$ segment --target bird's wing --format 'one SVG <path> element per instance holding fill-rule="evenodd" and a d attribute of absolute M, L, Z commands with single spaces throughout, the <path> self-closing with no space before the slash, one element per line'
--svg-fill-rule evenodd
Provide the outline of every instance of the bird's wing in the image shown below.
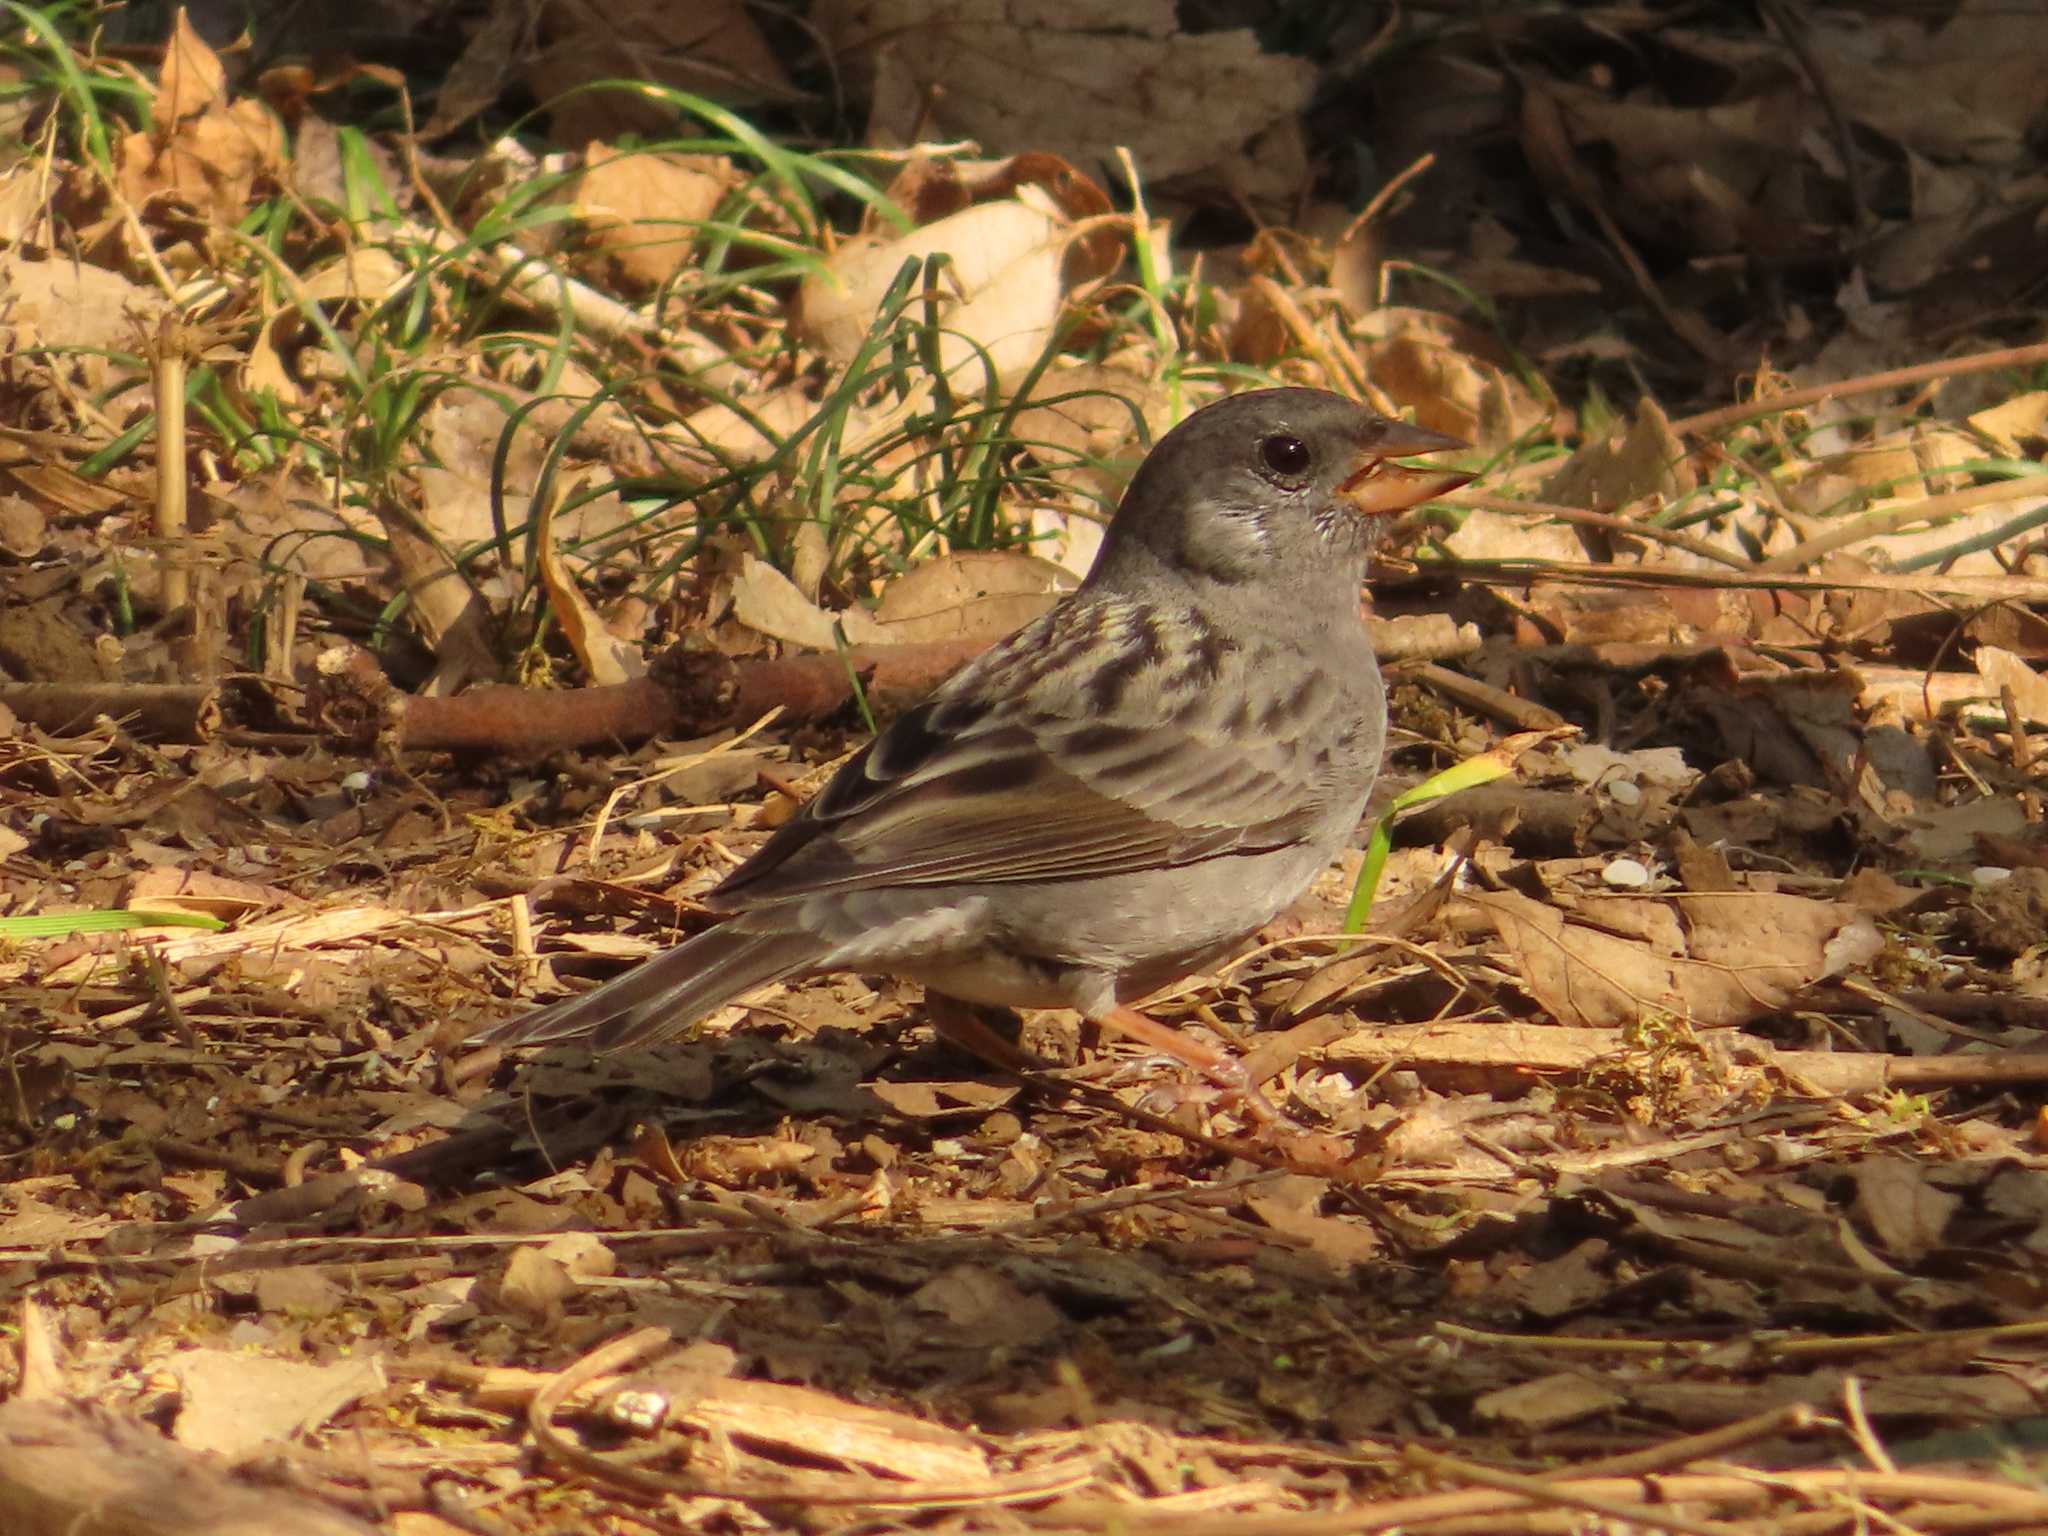
<path fill-rule="evenodd" d="M 1317 749 L 1338 732 L 1371 726 L 1338 718 L 1352 701 L 1320 674 L 1261 708 L 1239 646 L 1196 617 L 1120 600 L 1081 600 L 1065 603 L 976 662 L 924 704 L 899 718 L 708 899 L 717 908 L 744 908 L 821 892 L 923 884 L 1059 880 L 1189 863 L 1226 853 L 1263 850 L 1297 842 L 1326 808 L 1317 792 Z"/>

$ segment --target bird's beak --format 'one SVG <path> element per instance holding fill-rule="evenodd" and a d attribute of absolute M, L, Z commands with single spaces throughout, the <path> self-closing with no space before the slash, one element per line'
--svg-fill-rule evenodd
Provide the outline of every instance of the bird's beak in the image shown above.
<path fill-rule="evenodd" d="M 1338 486 L 1338 493 L 1361 515 L 1376 517 L 1399 513 L 1457 488 L 1477 477 L 1472 473 L 1435 467 L 1414 467 L 1392 462 L 1393 455 L 1429 453 L 1470 446 L 1459 439 L 1406 423 L 1389 422 L 1361 455 L 1357 468 Z"/>

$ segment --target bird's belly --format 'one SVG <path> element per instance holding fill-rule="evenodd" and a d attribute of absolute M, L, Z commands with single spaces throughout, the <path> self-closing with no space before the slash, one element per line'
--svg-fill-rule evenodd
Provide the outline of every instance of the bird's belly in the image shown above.
<path fill-rule="evenodd" d="M 812 970 L 848 969 L 888 972 L 971 1003 L 1018 1007 L 1070 1007 L 1092 1015 L 1149 993 L 1224 955 L 1292 902 L 1334 855 L 1335 837 L 1305 845 L 1163 869 L 1141 870 L 1064 882 L 986 884 L 968 888 L 902 886 L 810 897 L 788 909 L 795 922 L 830 946 Z"/>
<path fill-rule="evenodd" d="M 1073 885 L 1019 886 L 991 894 L 990 933 L 985 949 L 1004 956 L 1003 981 L 1014 989 L 1002 996 L 981 996 L 960 989 L 974 979 L 972 965 L 947 978 L 919 976 L 939 990 L 971 1000 L 1023 1006 L 1070 1006 L 1089 1012 L 1139 998 L 1223 957 L 1292 902 L 1328 862 L 1329 851 L 1310 847 L 1220 859 L 1197 866 L 1135 872 L 1090 880 L 1084 894 Z"/>

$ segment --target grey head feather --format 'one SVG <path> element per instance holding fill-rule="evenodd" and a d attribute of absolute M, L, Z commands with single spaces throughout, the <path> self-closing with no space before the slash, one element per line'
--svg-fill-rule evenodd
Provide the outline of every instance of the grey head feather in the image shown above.
<path fill-rule="evenodd" d="M 1089 582 L 1127 593 L 1145 593 L 1163 585 L 1252 586 L 1278 604 L 1329 615 L 1328 590 L 1358 587 L 1377 536 L 1377 520 L 1359 516 L 1342 503 L 1339 489 L 1385 436 L 1397 440 L 1388 453 L 1426 451 L 1426 443 L 1407 444 L 1417 433 L 1332 392 L 1287 387 L 1240 394 L 1199 411 L 1163 437 L 1146 458 L 1118 509 Z M 1298 466 L 1276 448 L 1289 442 L 1306 457 Z"/>

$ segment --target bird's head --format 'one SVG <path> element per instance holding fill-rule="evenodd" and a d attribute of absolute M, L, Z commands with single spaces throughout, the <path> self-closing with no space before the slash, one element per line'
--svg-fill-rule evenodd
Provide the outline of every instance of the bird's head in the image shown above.
<path fill-rule="evenodd" d="M 1254 580 L 1302 581 L 1336 572 L 1356 582 L 1387 518 L 1473 479 L 1462 471 L 1399 464 L 1399 457 L 1467 446 L 1454 437 L 1388 419 L 1332 392 L 1285 387 L 1239 394 L 1203 408 L 1164 436 L 1146 457 L 1111 523 L 1093 580 L 1117 569 L 1156 564 L 1177 575 L 1231 586 Z"/>

